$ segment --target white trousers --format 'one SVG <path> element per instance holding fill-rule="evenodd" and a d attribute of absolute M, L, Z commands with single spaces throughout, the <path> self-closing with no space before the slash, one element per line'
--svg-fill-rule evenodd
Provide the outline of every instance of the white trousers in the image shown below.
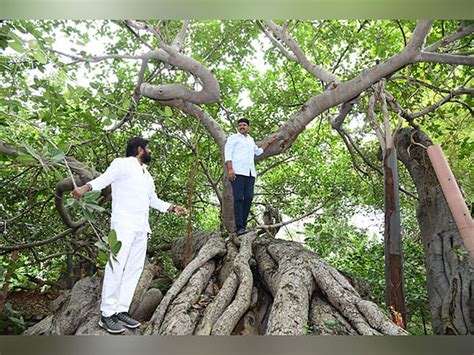
<path fill-rule="evenodd" d="M 120 228 L 114 228 L 117 234 L 117 239 L 123 243 L 116 257 L 117 260 L 112 260 L 113 269 L 110 266 L 108 261 L 106 266 L 102 290 L 102 296 L 100 309 L 103 316 L 108 317 L 116 313 L 124 312 L 128 312 L 139 279 L 143 270 L 146 253 L 147 243 L 147 232 L 128 231 Z"/>

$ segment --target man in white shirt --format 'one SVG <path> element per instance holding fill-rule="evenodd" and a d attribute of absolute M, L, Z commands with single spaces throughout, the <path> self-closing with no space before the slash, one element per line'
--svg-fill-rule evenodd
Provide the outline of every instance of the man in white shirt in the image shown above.
<path fill-rule="evenodd" d="M 116 230 L 117 238 L 122 244 L 115 260 L 112 261 L 112 268 L 108 262 L 105 269 L 100 310 L 101 314 L 99 325 L 111 334 L 122 333 L 126 328 L 134 328 L 141 326 L 139 322 L 130 317 L 128 312 L 136 287 L 144 266 L 147 244 L 147 235 L 151 232 L 148 220 L 149 206 L 162 212 L 173 212 L 178 215 L 186 215 L 186 210 L 161 200 L 157 196 L 153 179 L 147 170 L 145 165 L 151 161 L 151 155 L 147 140 L 140 137 L 133 137 L 127 142 L 126 157 L 115 159 L 103 174 L 83 186 L 76 188 L 73 193 L 75 199 L 80 199 L 85 192 L 96 190 L 101 190 L 111 184 L 112 188 L 112 206 L 111 229 Z"/>
<path fill-rule="evenodd" d="M 262 147 L 258 147 L 255 143 L 252 137 L 248 134 L 249 128 L 249 119 L 242 118 L 238 120 L 238 128 L 239 132 L 228 137 L 225 147 L 225 163 L 228 177 L 231 182 L 233 191 L 234 207 L 234 213 L 236 228 L 236 233 L 238 236 L 246 233 L 247 221 L 254 193 L 254 186 L 256 175 L 256 171 L 254 161 L 254 157 L 260 155 L 277 139 L 277 135 L 272 135 L 267 142 Z"/>

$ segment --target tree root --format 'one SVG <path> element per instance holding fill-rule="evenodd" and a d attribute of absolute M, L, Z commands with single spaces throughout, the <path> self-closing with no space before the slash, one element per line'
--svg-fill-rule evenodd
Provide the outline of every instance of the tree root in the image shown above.
<path fill-rule="evenodd" d="M 196 270 L 197 270 L 214 257 L 218 255 L 223 255 L 225 252 L 225 245 L 222 238 L 217 237 L 215 238 L 210 238 L 199 252 L 196 258 L 189 263 L 168 291 L 157 309 L 145 330 L 145 334 L 155 334 L 159 333 L 161 325 L 169 305 L 187 283 Z"/>

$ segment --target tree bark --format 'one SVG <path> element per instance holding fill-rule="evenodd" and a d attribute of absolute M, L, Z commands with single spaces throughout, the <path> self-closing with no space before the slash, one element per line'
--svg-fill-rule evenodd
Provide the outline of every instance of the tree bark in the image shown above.
<path fill-rule="evenodd" d="M 405 128 L 400 131 L 397 141 L 397 149 L 399 153 L 399 158 L 407 168 L 415 184 L 418 194 L 417 218 L 419 223 L 421 235 L 424 244 L 427 274 L 427 285 L 431 311 L 433 330 L 435 334 L 452 334 L 461 335 L 474 334 L 474 319 L 472 309 L 474 297 L 474 270 L 467 256 L 467 252 L 432 167 L 425 149 L 417 145 L 412 145 L 411 136 L 417 142 L 425 146 L 433 144 L 422 131 L 415 132 L 410 128 Z"/>

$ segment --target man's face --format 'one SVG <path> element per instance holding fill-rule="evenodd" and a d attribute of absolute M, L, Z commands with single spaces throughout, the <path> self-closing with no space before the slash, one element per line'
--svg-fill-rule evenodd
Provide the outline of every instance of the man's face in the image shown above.
<path fill-rule="evenodd" d="M 141 157 L 142 162 L 146 164 L 150 163 L 151 159 L 151 151 L 149 147 L 149 145 L 147 145 L 144 149 L 140 147 L 139 148 L 139 154 L 141 149 L 142 154 Z"/>
<path fill-rule="evenodd" d="M 238 125 L 238 129 L 241 134 L 246 135 L 247 135 L 249 129 L 249 125 L 248 124 L 244 122 L 240 122 Z"/>

